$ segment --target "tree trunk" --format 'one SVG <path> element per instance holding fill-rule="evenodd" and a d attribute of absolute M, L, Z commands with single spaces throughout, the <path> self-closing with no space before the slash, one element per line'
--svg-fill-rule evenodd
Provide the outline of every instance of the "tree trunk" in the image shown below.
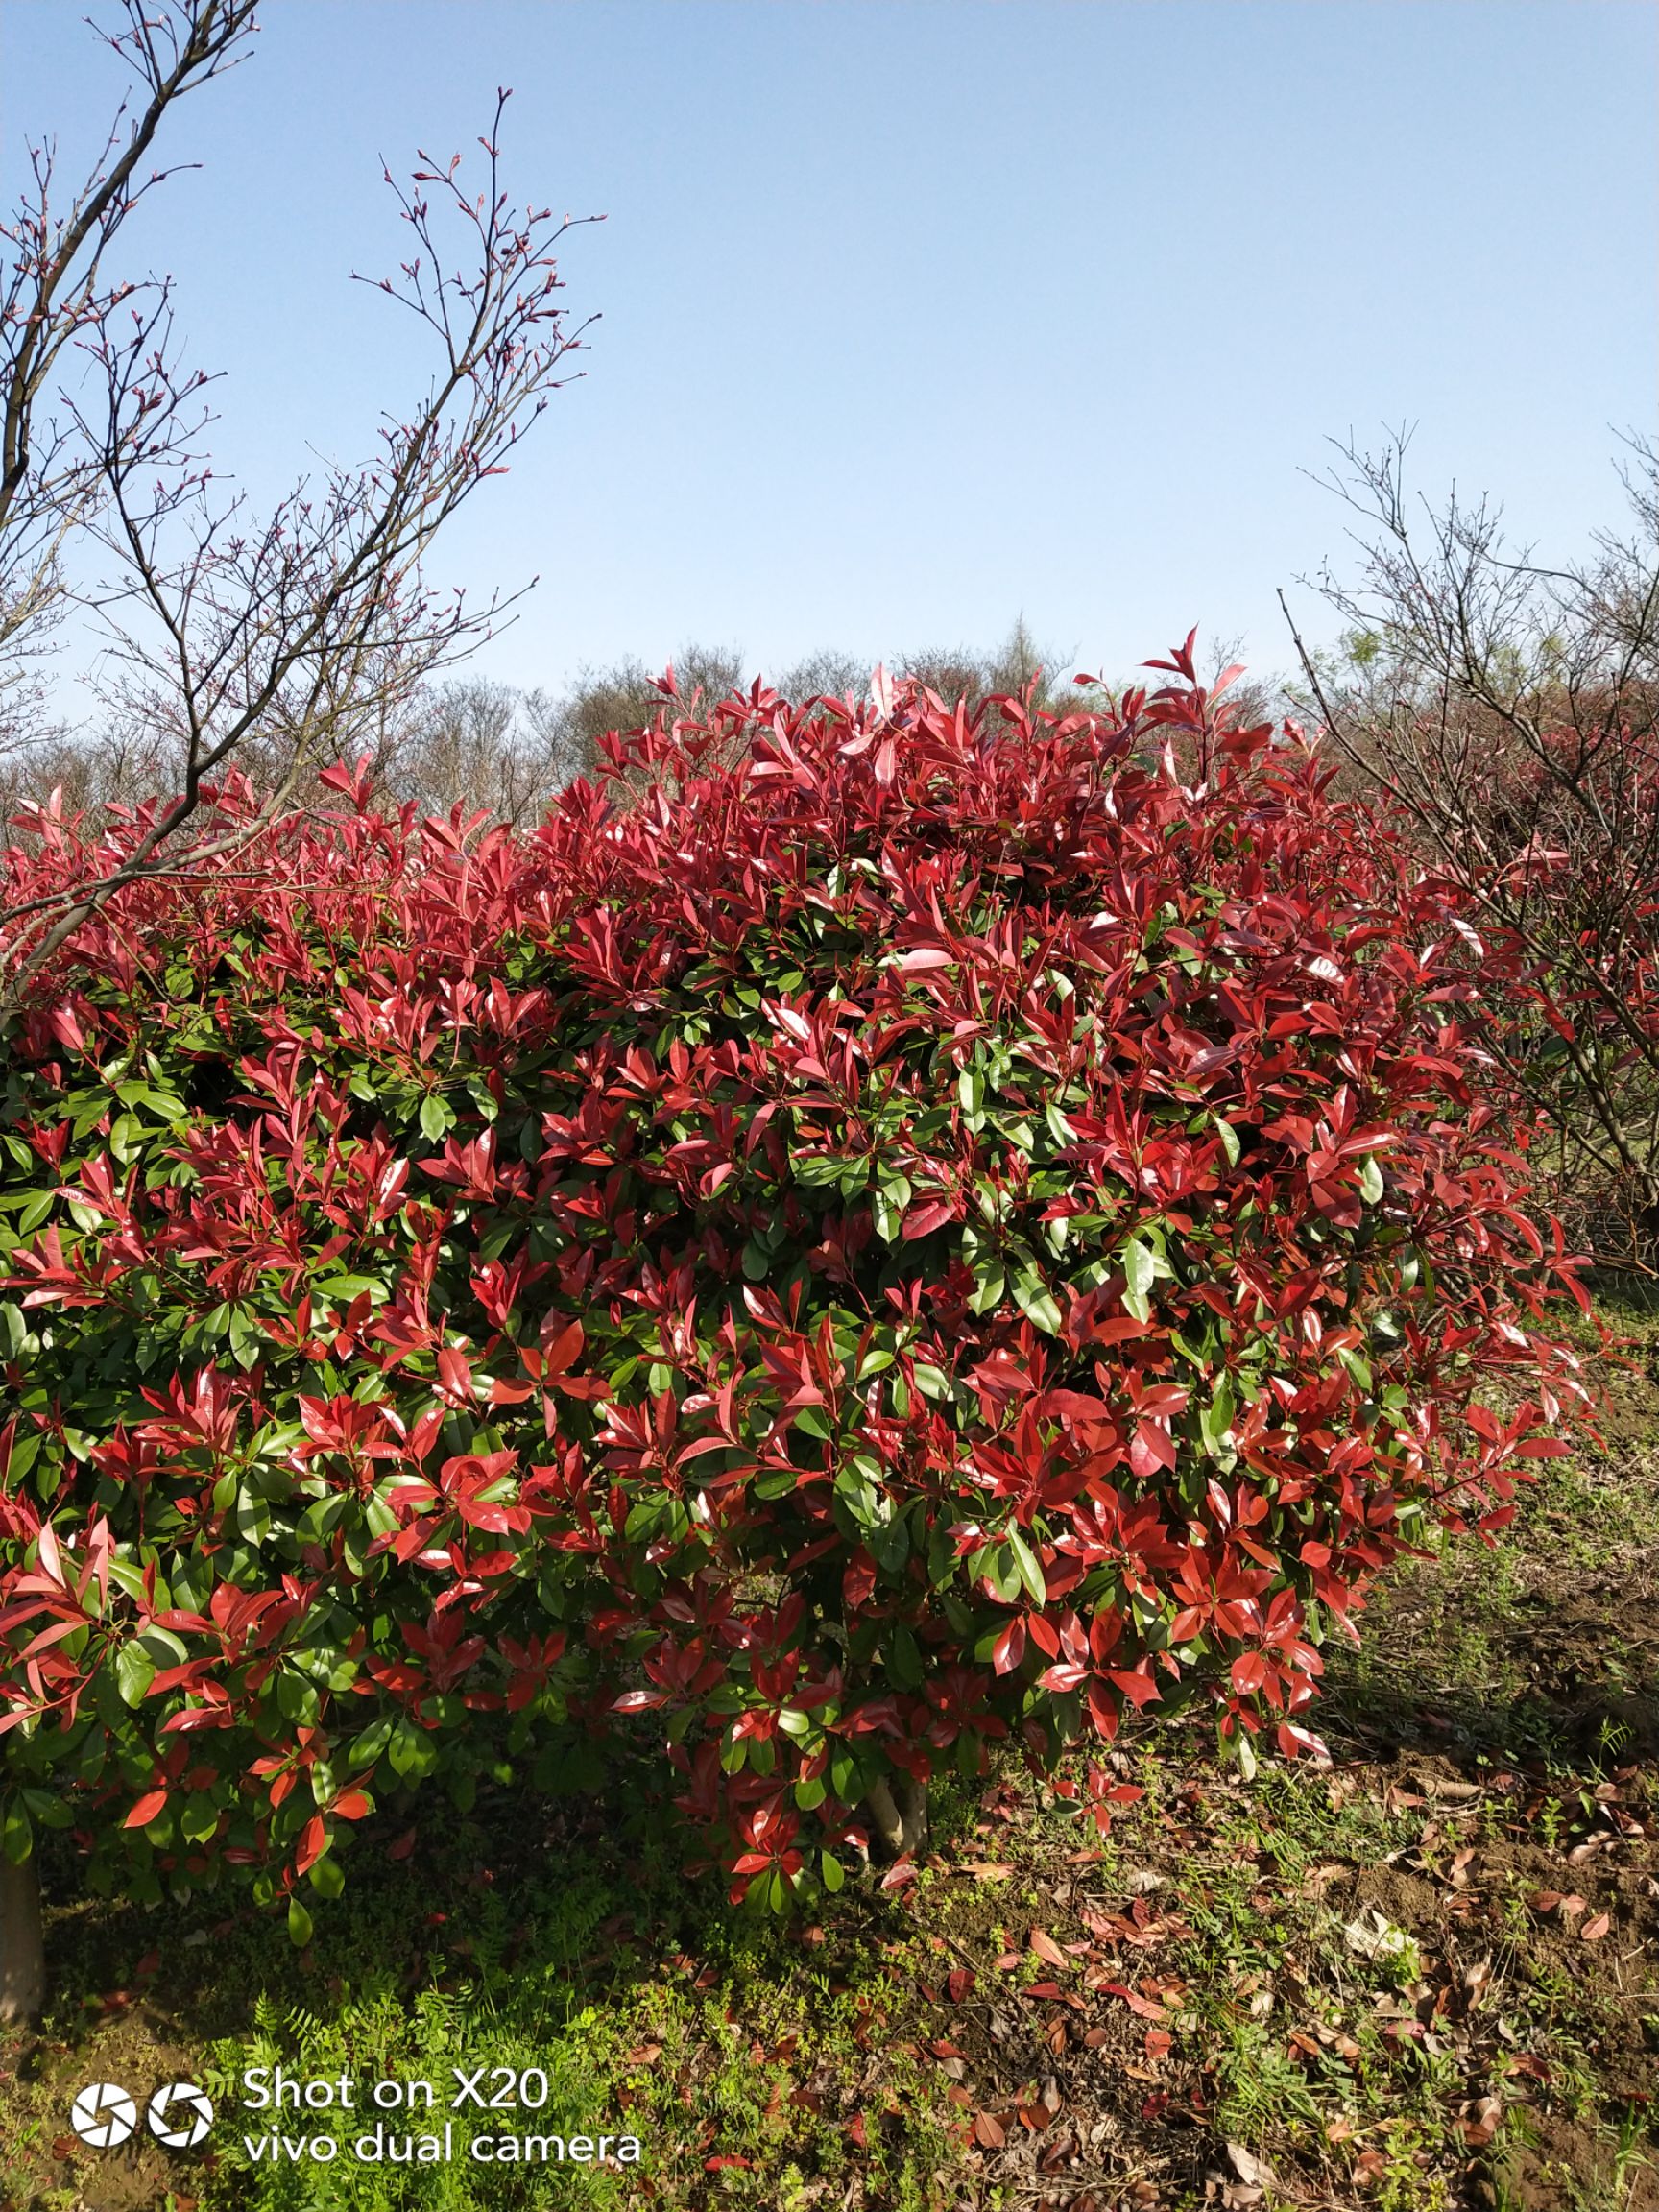
<path fill-rule="evenodd" d="M 877 1781 L 866 1794 L 878 1837 L 887 1855 L 896 1859 L 919 1850 L 926 1841 L 927 1834 L 926 1786 L 904 1773 L 895 1777 L 897 1793 L 884 1778 Z"/>
<path fill-rule="evenodd" d="M 902 1823 L 900 1848 L 902 1855 L 918 1852 L 926 1845 L 928 1837 L 927 1795 L 926 1785 L 908 1775 L 901 1775 L 898 1784 L 898 1800 Z"/>
<path fill-rule="evenodd" d="M 40 1896 L 36 1860 L 33 1855 L 18 1865 L 0 1857 L 0 2021 L 16 2023 L 34 2020 L 41 2010 L 46 1993 Z"/>

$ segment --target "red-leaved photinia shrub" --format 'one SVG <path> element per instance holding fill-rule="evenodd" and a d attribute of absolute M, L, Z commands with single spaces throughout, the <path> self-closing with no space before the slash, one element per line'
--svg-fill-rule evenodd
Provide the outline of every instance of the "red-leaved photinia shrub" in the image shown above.
<path fill-rule="evenodd" d="M 1577 1382 L 1540 1327 L 1572 1271 L 1514 1207 L 1515 1158 L 1474 1092 L 1444 912 L 1295 740 L 1227 729 L 1181 653 L 1170 688 L 1106 718 L 1035 714 L 1009 699 L 971 716 L 879 676 L 870 705 L 795 709 L 762 690 L 613 742 L 629 787 L 574 786 L 533 836 L 379 816 L 345 773 L 340 815 L 264 834 L 231 861 L 123 890 L 69 948 L 12 1034 L 4 1117 L 0 1673 L 12 1850 L 36 1820 L 71 1822 L 103 1875 L 146 1895 L 247 1869 L 265 1897 L 339 1887 L 338 1846 L 379 1798 L 439 1774 L 460 1799 L 506 1760 L 556 1785 L 625 1730 L 656 1738 L 735 1881 L 776 1901 L 822 1877 L 945 1763 L 973 1773 L 1003 1743 L 1046 1762 L 1072 1740 L 1109 1743 L 1126 1708 L 1209 1700 L 1225 1743 L 1305 1747 L 1324 1637 L 1426 1522 L 1495 1527 Z M 41 817 L 8 863 L 17 898 L 84 862 L 78 830 Z M 1501 1419 L 1474 1394 L 1501 1375 L 1532 1393 Z"/>

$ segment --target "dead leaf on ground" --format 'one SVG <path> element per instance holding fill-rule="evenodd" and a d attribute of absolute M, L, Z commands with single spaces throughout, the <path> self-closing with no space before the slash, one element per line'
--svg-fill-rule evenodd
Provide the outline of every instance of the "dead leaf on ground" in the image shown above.
<path fill-rule="evenodd" d="M 1250 2187 L 1265 2188 L 1276 2185 L 1276 2177 L 1271 2166 L 1237 2141 L 1229 2140 L 1226 2146 L 1227 2156 L 1239 2181 Z"/>
<path fill-rule="evenodd" d="M 1465 2140 L 1472 2149 L 1483 2149 L 1495 2139 L 1502 2113 L 1502 2104 L 1496 2097 L 1488 2096 L 1479 2100 L 1462 2123 L 1462 2130 Z"/>

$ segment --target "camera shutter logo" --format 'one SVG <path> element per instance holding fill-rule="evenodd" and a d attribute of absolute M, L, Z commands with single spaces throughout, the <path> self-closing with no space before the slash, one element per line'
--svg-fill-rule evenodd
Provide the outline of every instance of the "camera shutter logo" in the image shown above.
<path fill-rule="evenodd" d="M 133 2132 L 137 2124 L 137 2106 L 132 2095 L 118 2084 L 106 2082 L 87 2085 L 74 2099 L 69 2119 L 77 2135 L 91 2147 L 102 2149 L 122 2145 Z"/>
<path fill-rule="evenodd" d="M 159 2087 L 149 2102 L 146 2117 L 151 2133 L 163 2145 L 174 2150 L 191 2150 L 205 2138 L 213 2121 L 213 2106 L 207 2095 L 194 2083 L 177 2082 Z"/>

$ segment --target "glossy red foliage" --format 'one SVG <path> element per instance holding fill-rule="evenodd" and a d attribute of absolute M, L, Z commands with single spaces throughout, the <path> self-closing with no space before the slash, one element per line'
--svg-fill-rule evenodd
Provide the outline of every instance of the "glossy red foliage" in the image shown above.
<path fill-rule="evenodd" d="M 359 779 L 335 773 L 340 812 L 260 835 L 232 864 L 124 888 L 43 979 L 10 1047 L 1 1199 L 10 1462 L 0 1502 L 0 1686 L 13 1804 L 74 1823 L 95 1857 L 140 1889 L 244 1868 L 267 1895 L 334 1881 L 332 1854 L 380 1794 L 442 1773 L 460 1796 L 503 1758 L 567 1780 L 620 1733 L 661 1743 L 736 1883 L 782 1901 L 864 1833 L 871 1790 L 1013 1744 L 1046 1763 L 1072 1742 L 1110 1743 L 1126 1710 L 1205 1703 L 1234 1749 L 1265 1728 L 1286 1755 L 1317 1745 L 1307 1722 L 1330 1632 L 1351 1633 L 1368 1580 L 1432 1524 L 1491 1531 L 1583 1389 L 1547 1317 L 1575 1273 L 1516 1203 L 1523 1161 L 1486 1102 L 1458 1012 L 1471 988 L 1445 903 L 1291 733 L 1238 729 L 1193 680 L 1188 640 L 1160 693 L 1061 718 L 1002 699 L 973 714 L 879 675 L 866 706 L 749 695 L 612 740 L 613 781 L 572 787 L 534 835 L 376 813 Z M 16 896 L 85 862 L 78 827 L 42 818 L 7 860 Z M 1114 1791 L 1097 1771 L 1083 1802 L 1104 1823 Z"/>

